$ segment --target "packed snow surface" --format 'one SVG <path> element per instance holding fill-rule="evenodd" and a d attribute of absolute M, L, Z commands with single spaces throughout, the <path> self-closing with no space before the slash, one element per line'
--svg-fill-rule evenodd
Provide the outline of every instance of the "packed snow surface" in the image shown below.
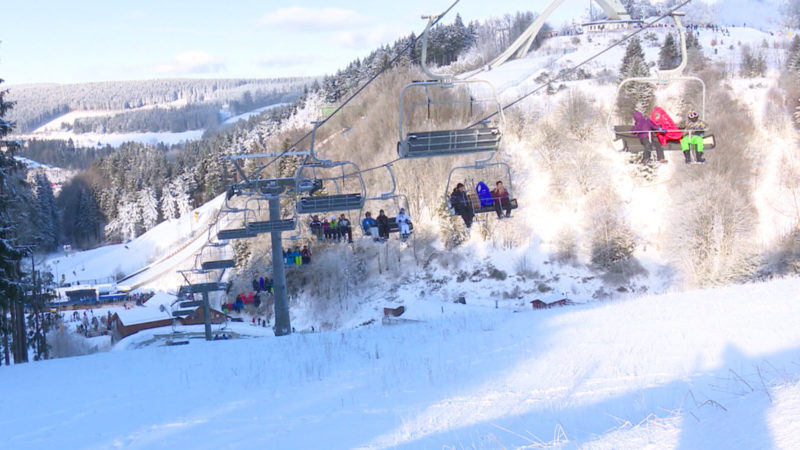
<path fill-rule="evenodd" d="M 425 300 L 405 299 L 408 321 L 391 326 L 369 326 L 350 330 L 271 337 L 262 328 L 240 323 L 226 332 L 244 337 L 221 341 L 190 340 L 187 346 L 137 346 L 152 336 L 149 332 L 132 336 L 118 351 L 5 367 L 0 373 L 5 390 L 0 426 L 5 448 L 441 448 L 515 448 L 523 446 L 555 445 L 601 448 L 794 448 L 800 447 L 799 304 L 796 300 L 800 279 L 786 279 L 766 283 L 540 310 L 521 307 L 514 310 L 439 302 L 423 321 L 412 321 L 415 310 L 425 310 Z"/>

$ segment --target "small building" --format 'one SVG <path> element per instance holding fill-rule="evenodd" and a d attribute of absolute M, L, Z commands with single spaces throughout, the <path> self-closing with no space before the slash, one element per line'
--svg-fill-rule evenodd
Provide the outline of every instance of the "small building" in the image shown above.
<path fill-rule="evenodd" d="M 641 28 L 643 25 L 643 20 L 612 20 L 605 20 L 586 22 L 581 24 L 582 32 L 598 32 L 611 31 L 635 29 Z"/>
<path fill-rule="evenodd" d="M 121 339 L 134 334 L 142 330 L 163 327 L 167 327 L 173 325 L 173 321 L 176 321 L 182 325 L 200 325 L 205 324 L 203 314 L 204 308 L 201 306 L 196 308 L 191 315 L 174 319 L 169 317 L 155 318 L 124 324 L 118 313 L 111 315 L 109 319 L 110 327 L 114 341 Z M 211 313 L 210 321 L 214 324 L 224 323 L 227 318 L 225 314 L 212 308 Z"/>

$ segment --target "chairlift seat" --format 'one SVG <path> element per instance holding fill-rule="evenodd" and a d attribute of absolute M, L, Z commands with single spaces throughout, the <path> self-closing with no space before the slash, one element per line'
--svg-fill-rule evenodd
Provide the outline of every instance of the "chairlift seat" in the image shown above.
<path fill-rule="evenodd" d="M 220 230 L 217 235 L 218 240 L 227 240 L 236 239 L 251 238 L 256 236 L 256 233 L 253 232 L 246 228 L 241 228 L 235 229 Z"/>
<path fill-rule="evenodd" d="M 225 269 L 234 267 L 235 263 L 234 259 L 226 259 L 222 260 L 203 261 L 201 264 L 201 268 L 204 270 L 221 269 Z"/>
<path fill-rule="evenodd" d="M 645 149 L 635 132 L 631 132 L 631 125 L 615 125 L 614 128 L 615 136 L 615 140 L 621 140 L 623 145 L 623 151 L 632 152 L 641 152 Z M 716 144 L 714 135 L 707 132 L 703 135 L 704 151 L 714 149 Z M 665 151 L 681 151 L 680 142 L 673 140 L 662 146 Z"/>
<path fill-rule="evenodd" d="M 457 130 L 446 130 L 422 132 L 409 132 L 404 140 L 398 142 L 398 155 L 403 158 L 442 156 L 492 151 L 498 151 L 501 138 L 501 133 L 497 127 L 481 127 Z"/>
<path fill-rule="evenodd" d="M 198 300 L 196 301 L 184 301 L 179 303 L 180 308 L 195 308 L 201 306 L 203 306 L 203 301 Z"/>
<path fill-rule="evenodd" d="M 362 209 L 364 204 L 364 197 L 359 193 L 353 193 L 351 194 L 342 194 L 325 196 L 303 197 L 297 203 L 297 210 L 298 214 L 307 214 L 351 210 Z"/>
<path fill-rule="evenodd" d="M 482 206 L 480 200 L 477 196 L 469 194 L 468 198 L 474 214 L 489 213 L 495 213 L 496 211 L 494 204 L 487 206 Z M 509 199 L 510 209 L 518 209 L 518 203 L 516 198 Z M 494 199 L 494 201 L 499 201 L 498 199 Z M 504 210 L 507 208 L 501 208 Z"/>
<path fill-rule="evenodd" d="M 278 220 L 253 222 L 248 222 L 245 229 L 253 235 L 265 233 L 289 231 L 296 229 L 296 219 L 282 219 Z"/>
<path fill-rule="evenodd" d="M 198 283 L 194 284 L 184 285 L 179 288 L 179 295 L 185 295 L 199 293 L 218 291 L 226 290 L 228 284 L 224 282 L 208 282 L 206 283 Z"/>
<path fill-rule="evenodd" d="M 178 310 L 172 311 L 172 316 L 175 317 L 180 317 L 193 315 L 195 311 L 194 309 L 184 309 L 182 310 Z"/>
<path fill-rule="evenodd" d="M 489 213 L 495 213 L 496 211 L 494 204 L 487 206 L 481 206 L 480 200 L 477 196 L 470 194 L 467 195 L 467 200 L 474 214 Z M 510 209 L 518 209 L 518 202 L 516 198 L 509 199 Z M 448 199 L 447 206 L 452 217 L 458 215 L 456 211 L 452 206 Z M 504 211 L 507 209 L 503 206 L 502 210 Z"/>
<path fill-rule="evenodd" d="M 307 192 L 310 194 L 322 189 L 323 184 L 323 180 L 319 179 L 313 180 L 309 178 L 302 178 L 297 184 L 297 192 Z"/>
<path fill-rule="evenodd" d="M 388 225 L 389 229 L 388 230 L 390 233 L 399 232 L 400 229 L 395 217 L 389 217 L 388 220 Z M 413 224 L 411 221 L 409 224 L 409 231 L 413 231 Z"/>

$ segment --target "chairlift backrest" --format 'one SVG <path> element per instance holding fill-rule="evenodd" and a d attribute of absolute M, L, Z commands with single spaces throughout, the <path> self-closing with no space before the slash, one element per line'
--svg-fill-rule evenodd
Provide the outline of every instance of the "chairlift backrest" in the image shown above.
<path fill-rule="evenodd" d="M 657 70 L 654 76 L 640 77 L 632 77 L 624 79 L 619 83 L 617 91 L 616 98 L 619 98 L 625 86 L 629 83 L 637 82 L 650 84 L 656 86 L 666 85 L 676 81 L 690 81 L 699 83 L 701 87 L 701 95 L 700 104 L 698 109 L 701 117 L 705 117 L 706 86 L 703 80 L 694 76 L 682 75 L 687 63 L 687 51 L 685 35 L 685 31 L 680 18 L 685 13 L 674 11 L 670 15 L 675 23 L 680 38 L 681 60 L 676 68 L 664 70 Z M 615 108 L 611 108 L 607 120 L 607 128 L 613 132 L 614 128 L 612 121 L 614 118 Z"/>

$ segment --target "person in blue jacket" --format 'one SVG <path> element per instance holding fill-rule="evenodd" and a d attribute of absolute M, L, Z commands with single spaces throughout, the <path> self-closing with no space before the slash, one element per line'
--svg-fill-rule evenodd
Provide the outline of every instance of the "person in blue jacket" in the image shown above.
<path fill-rule="evenodd" d="M 361 223 L 364 234 L 376 238 L 378 237 L 377 224 L 376 220 L 371 216 L 371 212 L 365 212 L 365 217 Z"/>

